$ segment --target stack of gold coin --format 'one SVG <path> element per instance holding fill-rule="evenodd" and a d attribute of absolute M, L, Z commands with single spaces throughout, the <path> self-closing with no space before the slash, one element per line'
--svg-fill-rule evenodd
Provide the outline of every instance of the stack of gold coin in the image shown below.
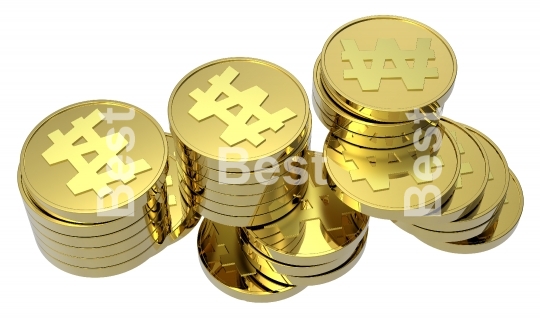
<path fill-rule="evenodd" d="M 442 36 L 426 25 L 406 18 L 389 16 L 375 16 L 355 20 L 341 27 L 329 37 L 315 65 L 313 95 L 315 110 L 323 124 L 330 130 L 324 148 L 329 183 L 339 198 L 355 210 L 376 217 L 393 220 L 398 226 L 434 247 L 451 252 L 477 252 L 489 249 L 503 242 L 515 227 L 521 214 L 524 199 L 517 180 L 510 172 L 501 152 L 491 140 L 476 130 L 441 116 L 443 107 L 452 90 L 457 72 L 456 58 L 449 44 Z"/>
<path fill-rule="evenodd" d="M 263 302 L 281 300 L 299 292 L 307 286 L 325 283 L 342 276 L 356 264 L 364 251 L 367 239 L 369 217 L 353 210 L 335 197 L 322 174 L 322 154 L 308 151 L 307 156 L 307 192 L 296 207 L 287 215 L 268 225 L 256 227 L 237 227 L 224 225 L 205 219 L 199 231 L 198 244 L 201 265 L 210 281 L 224 292 L 234 297 L 248 301 Z"/>
<path fill-rule="evenodd" d="M 198 218 L 180 196 L 178 174 L 169 174 L 169 166 L 176 166 L 174 144 L 170 135 L 168 140 L 158 123 L 141 109 L 125 103 L 115 101 L 97 100 L 73 104 L 58 111 L 43 120 L 31 133 L 23 146 L 17 178 L 20 190 L 34 235 L 39 248 L 47 260 L 64 271 L 81 276 L 98 277 L 119 274 L 137 266 L 171 243 L 187 234 L 197 224 Z"/>
<path fill-rule="evenodd" d="M 441 250 L 458 253 L 476 253 L 491 249 L 504 242 L 515 230 L 523 209 L 523 194 L 519 183 L 516 177 L 510 170 L 502 153 L 492 140 L 480 132 L 470 127 L 443 118 L 444 126 L 450 130 L 456 139 L 461 157 L 461 169 L 454 193 L 442 206 L 441 210 L 437 214 L 419 217 L 409 221 L 395 221 L 396 225 L 413 235 L 425 243 Z"/>
<path fill-rule="evenodd" d="M 184 197 L 197 213 L 217 223 L 234 226 L 253 226 L 271 223 L 293 210 L 306 192 L 306 184 L 300 184 L 295 170 L 304 158 L 309 147 L 311 131 L 311 117 L 307 96 L 301 84 L 288 72 L 274 64 L 260 60 L 244 58 L 230 58 L 211 62 L 194 69 L 178 83 L 171 96 L 169 104 L 169 118 L 172 132 L 179 155 L 178 166 L 182 182 L 181 190 Z"/>
<path fill-rule="evenodd" d="M 306 93 L 298 81 L 285 70 L 271 63 L 255 59 L 229 58 L 208 63 L 194 70 L 181 80 L 173 91 L 169 104 L 169 118 L 179 157 L 178 168 L 182 182 L 181 193 L 194 211 L 205 218 L 199 231 L 198 244 L 201 264 L 210 281 L 227 294 L 249 301 L 276 301 L 297 293 L 306 286 L 326 282 L 343 274 L 355 264 L 365 247 L 368 217 L 352 210 L 336 198 L 321 174 L 323 169 L 322 155 L 309 151 L 311 116 Z"/>

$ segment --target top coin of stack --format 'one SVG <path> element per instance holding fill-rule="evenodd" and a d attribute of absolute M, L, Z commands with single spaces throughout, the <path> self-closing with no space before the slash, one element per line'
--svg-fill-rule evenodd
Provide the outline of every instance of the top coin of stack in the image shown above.
<path fill-rule="evenodd" d="M 375 16 L 356 20 L 344 25 L 332 34 L 326 42 L 314 68 L 314 80 L 313 95 L 315 110 L 320 119 L 337 137 L 359 146 L 370 148 L 396 148 L 411 144 L 421 139 L 434 130 L 431 126 L 436 126 L 444 104 L 452 92 L 457 70 L 457 65 L 454 53 L 445 39 L 432 29 L 418 22 L 404 18 L 389 16 Z"/>
<path fill-rule="evenodd" d="M 185 198 L 199 214 L 220 224 L 236 226 L 251 226 L 269 223 L 287 214 L 298 204 L 297 197 L 302 197 L 306 190 L 306 185 L 295 182 L 298 176 L 294 173 L 298 161 L 304 157 L 309 146 L 311 127 L 311 117 L 307 95 L 298 81 L 289 73 L 277 65 L 257 59 L 241 58 L 229 58 L 210 62 L 195 69 L 184 77 L 173 90 L 169 103 L 169 119 L 179 158 L 178 170 L 183 181 L 181 189 Z"/>
<path fill-rule="evenodd" d="M 48 260 L 61 269 L 80 276 L 106 276 L 121 273 L 138 265 L 172 241 L 181 237 L 183 232 L 174 231 L 190 229 L 193 224 L 186 209 L 179 215 L 171 216 L 167 204 L 168 145 L 163 131 L 156 121 L 142 110 L 126 103 L 102 100 L 77 103 L 59 110 L 42 121 L 31 133 L 23 146 L 18 174 L 19 187 L 38 246 Z M 169 240 L 168 236 L 171 232 L 175 235 Z"/>

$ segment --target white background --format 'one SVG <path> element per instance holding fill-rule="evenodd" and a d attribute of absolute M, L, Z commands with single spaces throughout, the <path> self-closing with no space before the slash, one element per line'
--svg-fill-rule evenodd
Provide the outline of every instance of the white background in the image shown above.
<path fill-rule="evenodd" d="M 57 324 L 135 323 L 158 324 L 212 323 L 267 324 L 324 322 L 339 325 L 352 323 L 367 325 L 375 323 L 464 324 L 510 323 L 519 320 L 538 320 L 539 266 L 538 262 L 540 222 L 534 204 L 538 199 L 539 69 L 538 10 L 534 8 L 535 1 L 383 1 L 184 1 L 131 1 L 95 1 L 3 1 L 0 5 L 0 88 L 2 159 L 3 232 L 0 237 L 0 320 L 19 322 L 31 319 L 38 323 L 53 321 Z M 50 113 L 69 104 L 90 99 L 114 99 L 131 103 L 146 110 L 168 130 L 167 105 L 171 90 L 187 72 L 208 61 L 228 56 L 252 56 L 277 63 L 295 75 L 310 94 L 313 64 L 326 39 L 336 28 L 353 19 L 374 14 L 393 14 L 412 18 L 432 26 L 449 41 L 457 55 L 459 71 L 454 91 L 445 108 L 445 115 L 473 126 L 490 136 L 503 151 L 510 166 L 522 183 L 526 203 L 520 224 L 513 236 L 498 248 L 481 254 L 459 255 L 442 252 L 425 245 L 387 221 L 372 219 L 366 252 L 354 270 L 334 282 L 309 288 L 288 300 L 270 304 L 251 304 L 231 298 L 216 289 L 204 276 L 198 262 L 195 232 L 135 269 L 121 275 L 102 279 L 76 277 L 58 270 L 44 259 L 35 244 L 16 184 L 16 171 L 23 142 L 34 126 Z M 312 149 L 321 150 L 326 130 L 314 116 Z"/>

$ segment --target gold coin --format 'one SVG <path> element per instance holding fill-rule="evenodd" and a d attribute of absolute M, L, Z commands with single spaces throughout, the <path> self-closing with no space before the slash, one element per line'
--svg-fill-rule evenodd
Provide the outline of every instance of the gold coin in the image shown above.
<path fill-rule="evenodd" d="M 407 146 L 413 144 L 415 139 L 414 134 L 405 135 L 397 137 L 374 137 L 357 134 L 342 128 L 331 121 L 321 113 L 320 118 L 323 123 L 330 131 L 332 135 L 354 145 L 374 149 L 389 149 Z M 436 128 L 429 128 L 429 133 L 422 133 L 419 139 L 423 139 L 425 136 L 429 136 Z"/>
<path fill-rule="evenodd" d="M 494 151 L 489 151 L 493 156 L 488 155 L 478 140 L 459 123 L 447 118 L 442 118 L 441 123 L 450 134 L 450 135 L 456 139 L 461 157 L 461 164 L 460 175 L 457 181 L 456 189 L 448 201 L 442 206 L 441 213 L 437 215 L 419 217 L 410 222 L 416 225 L 428 229 L 432 229 L 428 225 L 437 224 L 447 224 L 455 221 L 465 216 L 478 206 L 483 197 L 487 184 L 494 187 L 499 186 L 488 182 L 490 160 L 498 160 L 495 164 L 493 172 L 497 174 L 504 171 L 503 167 L 505 163 L 501 160 L 501 156 Z M 478 224 L 470 224 L 464 223 L 460 226 L 448 231 L 460 231 L 474 228 L 487 221 L 483 219 L 483 222 Z M 499 193 L 506 191 L 505 188 L 498 188 Z M 435 228 L 435 230 L 444 231 L 449 229 L 441 230 Z"/>
<path fill-rule="evenodd" d="M 239 168 L 232 166 L 228 168 L 228 171 L 219 171 L 203 166 L 196 161 L 187 162 L 182 160 L 177 161 L 183 174 L 188 178 L 194 181 L 201 181 L 208 179 L 222 183 L 229 184 L 240 184 L 244 185 L 261 184 L 261 179 L 267 180 L 270 184 L 279 178 L 285 176 L 290 170 L 291 165 L 299 157 L 303 157 L 304 152 L 309 148 L 311 136 L 307 135 L 300 147 L 294 149 L 287 159 L 274 166 L 253 172 L 246 173 L 239 171 Z M 311 134 L 311 126 L 307 131 Z"/>
<path fill-rule="evenodd" d="M 373 120 L 385 122 L 401 122 L 411 120 L 406 116 L 419 109 L 429 113 L 442 106 L 451 93 L 457 72 L 457 62 L 453 51 L 447 41 L 439 34 L 428 26 L 407 18 L 391 16 L 373 16 L 359 19 L 343 25 L 328 38 L 321 53 L 321 66 L 323 79 L 327 83 L 329 93 L 345 108 L 352 113 Z"/>
<path fill-rule="evenodd" d="M 359 116 L 353 115 L 338 105 L 327 93 L 323 84 L 320 67 L 320 55 L 315 64 L 313 76 L 313 88 L 312 96 L 314 109 L 317 115 L 321 120 L 325 119 L 324 125 L 329 129 L 331 128 L 327 126 L 338 126 L 350 132 L 371 137 L 399 137 L 405 135 L 413 134 L 418 129 L 427 129 L 428 127 L 437 125 L 437 121 L 433 122 L 425 117 L 420 116 L 411 121 L 396 123 L 382 123 L 368 120 Z"/>
<path fill-rule="evenodd" d="M 205 188 L 201 195 L 202 197 L 211 201 L 226 205 L 243 206 L 252 206 L 270 203 L 271 202 L 281 197 L 286 195 L 292 198 L 295 194 L 298 195 L 302 189 L 302 185 L 295 185 L 284 182 L 283 185 L 273 190 L 259 194 L 247 195 L 240 195 L 224 194 Z"/>
<path fill-rule="evenodd" d="M 84 224 L 78 224 L 65 222 L 49 215 L 38 207 L 35 204 L 27 195 L 22 183 L 21 177 L 18 178 L 19 189 L 27 212 L 29 220 L 34 228 L 49 238 L 60 243 L 75 247 L 88 248 L 109 246 L 123 242 L 128 238 L 131 242 L 126 242 L 121 245 L 125 248 L 130 248 L 150 235 L 147 231 L 150 223 L 149 214 L 154 208 L 165 203 L 165 200 L 163 192 L 156 193 L 151 189 L 148 194 L 148 205 L 152 204 L 152 207 L 147 206 L 147 212 L 143 217 L 138 219 L 127 217 L 107 223 L 90 225 Z"/>
<path fill-rule="evenodd" d="M 330 272 L 342 265 L 349 259 L 351 255 L 343 255 L 337 259 L 328 263 L 308 266 L 301 266 L 286 264 L 275 260 L 265 255 L 249 242 L 249 238 L 246 232 L 243 228 L 238 228 L 242 249 L 252 264 L 257 269 L 261 271 L 271 278 L 279 280 L 288 284 L 295 284 L 291 277 L 296 277 L 301 276 L 305 277 L 318 275 Z"/>
<path fill-rule="evenodd" d="M 450 232 L 445 232 L 429 230 L 425 229 L 403 221 L 394 221 L 395 224 L 403 230 L 413 235 L 424 242 L 452 242 L 461 241 L 478 236 L 490 228 L 493 223 L 495 222 L 498 215 L 496 212 L 488 221 L 480 225 L 470 229 Z"/>
<path fill-rule="evenodd" d="M 198 182 L 188 178 L 183 175 L 181 178 L 192 192 L 196 194 L 203 193 L 209 190 L 217 193 L 226 194 L 228 193 L 234 196 L 249 196 L 257 194 L 262 194 L 274 191 L 280 188 L 291 184 L 296 178 L 294 175 L 290 175 L 286 175 L 268 183 L 251 184 L 247 185 L 241 184 L 226 184 L 208 179 L 203 179 Z"/>
<path fill-rule="evenodd" d="M 506 241 L 512 234 L 516 228 L 523 210 L 524 200 L 522 189 L 517 178 L 512 171 L 510 171 L 511 181 L 506 195 L 506 199 L 501 207 L 498 217 L 491 227 L 479 236 L 463 241 L 450 243 L 430 241 L 425 243 L 435 248 L 445 251 L 455 253 L 478 253 L 492 249 Z"/>
<path fill-rule="evenodd" d="M 295 286 L 279 283 L 263 274 L 251 265 L 242 250 L 236 227 L 222 225 L 205 219 L 200 226 L 197 241 L 200 261 L 203 271 L 210 281 L 219 289 L 225 293 L 238 299 L 256 302 L 270 302 L 285 299 L 303 290 L 306 287 Z"/>
<path fill-rule="evenodd" d="M 135 246 L 117 254 L 112 254 L 112 250 L 107 256 L 97 256 L 107 252 L 107 248 L 78 248 L 62 246 L 55 242 L 43 237 L 39 232 L 33 232 L 37 243 L 44 256 L 56 266 L 66 271 L 77 275 L 86 276 L 105 276 L 117 274 L 134 267 L 143 262 L 152 255 L 160 251 L 165 247 L 175 242 L 189 233 L 197 223 L 198 219 L 193 217 L 193 212 L 188 209 L 183 213 L 187 217 L 176 220 L 181 220 L 180 224 L 174 224 L 170 225 L 170 232 L 162 236 L 158 233 L 164 230 L 155 228 L 149 232 L 150 236 L 140 243 Z M 167 207 L 163 207 L 163 212 L 168 212 Z"/>
<path fill-rule="evenodd" d="M 159 236 L 159 229 L 155 228 L 151 230 L 146 229 L 140 232 L 139 235 L 111 245 L 91 248 L 87 247 L 80 247 L 72 246 L 71 243 L 65 244 L 59 242 L 46 236 L 36 227 L 34 223 L 31 223 L 33 232 L 40 245 L 52 256 L 64 262 L 73 264 L 82 267 L 104 267 L 113 265 L 117 262 L 126 261 L 139 254 L 140 252 L 154 244 Z M 103 264 L 98 266 L 97 264 Z"/>
<path fill-rule="evenodd" d="M 350 257 L 366 232 L 368 223 L 369 217 L 353 210 L 335 197 L 330 188 L 321 174 L 323 158 L 320 153 L 310 151 L 307 169 L 309 175 L 308 190 L 298 206 L 287 215 L 269 225 L 262 227 L 244 229 L 250 243 L 267 257 L 284 264 L 303 266 L 309 266 L 329 263 L 343 256 Z"/>
<path fill-rule="evenodd" d="M 46 228 L 34 220 L 30 218 L 30 222 L 33 232 L 39 236 L 41 240 L 51 248 L 59 252 L 69 254 L 73 256 L 85 258 L 93 258 L 119 254 L 132 248 L 143 242 L 148 241 L 154 242 L 153 233 L 158 231 L 150 232 L 148 227 L 146 227 L 130 238 L 122 239 L 109 240 L 107 235 L 103 239 L 100 237 L 80 238 L 61 235 Z"/>
<path fill-rule="evenodd" d="M 200 198 L 192 192 L 191 193 L 184 191 L 185 187 L 181 185 L 181 192 L 189 206 L 199 215 L 221 224 L 233 226 L 239 226 L 243 227 L 248 226 L 256 226 L 270 223 L 282 217 L 294 209 L 299 204 L 301 197 L 302 199 L 308 187 L 304 187 L 301 193 L 290 201 L 285 204 L 280 203 L 276 203 L 274 208 L 271 203 L 262 207 L 261 211 L 266 211 L 265 213 L 243 216 L 234 214 L 236 207 L 232 206 L 225 212 L 214 211 L 199 204 Z M 232 211 L 233 215 L 225 214 Z M 257 210 L 252 210 L 257 214 Z"/>
<path fill-rule="evenodd" d="M 453 194 L 460 171 L 461 159 L 456 141 L 448 135 L 444 128 L 438 127 L 439 131 L 428 137 L 422 143 L 389 150 L 376 150 L 358 147 L 329 135 L 325 142 L 323 154 L 326 158 L 326 167 L 330 185 L 341 200 L 356 211 L 375 217 L 386 219 L 407 221 L 416 216 L 428 215 L 438 211 L 443 203 Z M 437 142 L 441 137 L 443 141 Z"/>
<path fill-rule="evenodd" d="M 182 161 L 189 165 L 198 165 L 213 169 L 217 171 L 222 170 L 230 170 L 237 163 L 245 165 L 241 158 L 240 154 L 227 154 L 231 159 L 227 161 L 220 161 L 216 167 L 216 162 L 201 155 L 188 147 L 180 141 L 176 140 L 178 151 L 180 154 Z M 281 163 L 294 153 L 294 151 L 304 147 L 301 145 L 310 142 L 305 138 L 310 136 L 312 120 L 310 113 L 309 118 L 304 130 L 300 132 L 300 136 L 291 143 L 285 151 L 285 153 L 277 158 L 266 157 L 259 161 L 260 166 L 256 166 L 252 172 L 256 170 L 268 170 L 273 166 Z M 236 147 L 224 148 L 226 147 L 221 147 L 218 151 L 243 153 L 243 149 Z M 249 165 L 246 166 L 249 171 Z"/>
<path fill-rule="evenodd" d="M 160 244 L 155 243 L 142 253 L 128 261 L 118 263 L 112 266 L 95 268 L 86 268 L 69 264 L 61 261 L 48 254 L 48 253 L 38 242 L 38 247 L 46 259 L 54 266 L 68 273 L 85 277 L 105 277 L 120 274 L 128 271 L 138 266 L 165 248 L 174 241 L 172 238 L 167 238 L 164 243 Z"/>
<path fill-rule="evenodd" d="M 143 209 L 147 201 L 146 194 L 158 181 L 164 172 L 167 164 L 167 147 L 163 131 L 157 122 L 142 110 L 126 103 L 102 100 L 73 104 L 54 113 L 41 122 L 31 133 L 24 144 L 21 155 L 21 171 L 24 185 L 32 199 L 44 210 L 63 217 L 68 222 L 91 224 L 103 223 L 129 216 L 143 216 Z"/>
<path fill-rule="evenodd" d="M 466 216 L 452 223 L 429 223 L 426 221 L 415 223 L 417 226 L 434 231 L 451 232 L 474 228 L 485 223 L 493 217 L 503 203 L 510 183 L 510 175 L 508 165 L 502 152 L 492 140 L 480 132 L 470 127 L 462 125 L 472 135 L 485 151 L 487 160 L 489 164 L 489 170 L 488 179 L 485 190 L 478 205 Z M 480 184 L 469 182 L 467 186 L 464 184 L 464 189 L 473 189 Z M 467 160 L 472 163 L 473 159 Z M 465 183 L 465 176 L 462 176 Z"/>
<path fill-rule="evenodd" d="M 279 161 L 287 157 L 294 148 L 307 136 L 306 127 L 310 119 L 309 105 L 305 91 L 299 82 L 289 73 L 279 66 L 262 60 L 246 58 L 227 58 L 208 63 L 195 69 L 182 79 L 173 90 L 169 103 L 169 119 L 173 135 L 182 145 L 204 157 L 206 166 L 216 170 L 222 170 L 223 162 L 236 162 L 245 157 L 245 164 L 251 172 L 260 168 L 256 166 L 258 160 L 269 157 Z"/>
<path fill-rule="evenodd" d="M 332 281 L 342 276 L 352 268 L 359 260 L 365 248 L 367 237 L 367 231 L 363 237 L 359 238 L 361 241 L 353 247 L 353 251 L 352 255 L 343 256 L 336 260 L 327 264 L 312 266 L 296 266 L 284 265 L 267 258 L 255 249 L 246 249 L 246 242 L 242 241 L 242 246 L 250 262 L 255 269 L 260 271 L 265 275 L 281 283 L 302 286 L 318 285 Z M 280 274 L 277 270 L 289 270 L 294 273 L 307 274 L 314 268 L 320 269 L 324 268 L 328 270 L 316 274 L 300 276 Z"/>
<path fill-rule="evenodd" d="M 326 283 L 337 279 L 344 275 L 348 272 L 357 264 L 361 257 L 365 249 L 367 240 L 367 232 L 360 244 L 357 248 L 353 255 L 341 266 L 327 273 L 306 277 L 294 277 L 294 281 L 297 286 L 312 285 L 317 285 Z"/>
<path fill-rule="evenodd" d="M 171 226 L 173 226 L 170 230 L 169 236 L 173 241 L 177 241 L 187 235 L 197 224 L 199 220 L 199 216 L 194 211 L 185 201 L 182 196 L 180 190 L 180 184 L 181 180 L 179 174 L 177 163 L 180 159 L 176 152 L 176 143 L 170 134 L 166 134 L 166 139 L 169 147 L 168 170 L 168 174 L 166 178 L 167 196 L 167 211 Z"/>
<path fill-rule="evenodd" d="M 363 238 L 359 238 L 361 241 L 354 246 L 350 244 L 353 250 L 352 254 L 344 255 L 333 261 L 325 264 L 310 266 L 298 266 L 283 264 L 264 255 L 250 244 L 244 232 L 240 232 L 242 247 L 252 266 L 269 277 L 279 282 L 294 285 L 316 285 L 328 282 L 344 274 L 354 266 L 362 254 L 365 247 L 367 236 L 367 231 Z"/>
<path fill-rule="evenodd" d="M 251 206 L 243 205 L 241 198 L 228 204 L 223 204 L 207 199 L 202 195 L 194 194 L 183 182 L 181 185 L 186 197 L 195 202 L 200 206 L 212 211 L 227 215 L 243 217 L 248 217 L 265 214 L 273 211 L 287 204 L 296 198 L 302 196 L 305 192 L 306 185 L 303 184 L 287 193 L 269 202 Z M 201 213 L 201 214 L 210 219 L 212 218 Z"/>

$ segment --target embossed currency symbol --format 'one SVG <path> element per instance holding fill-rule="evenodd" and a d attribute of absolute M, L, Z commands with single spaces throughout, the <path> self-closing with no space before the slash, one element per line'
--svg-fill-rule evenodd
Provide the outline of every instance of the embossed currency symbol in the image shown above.
<path fill-rule="evenodd" d="M 435 55 L 434 50 L 430 49 L 431 39 L 427 38 L 417 38 L 416 50 L 401 50 L 398 45 L 395 39 L 378 39 L 374 51 L 360 51 L 357 46 L 355 40 L 340 40 L 344 50 L 342 53 L 342 61 L 349 61 L 352 67 L 350 70 L 344 70 L 344 79 L 357 79 L 363 91 L 378 91 L 380 86 L 381 79 L 397 79 L 401 78 L 407 90 L 423 90 L 425 78 L 438 78 L 438 70 L 434 67 L 427 67 L 428 60 L 435 60 Z M 390 61 L 394 64 L 395 68 L 385 68 L 386 61 Z M 411 68 L 407 61 L 414 61 Z M 371 62 L 371 66 L 368 68 L 365 62 Z"/>
<path fill-rule="evenodd" d="M 244 91 L 240 91 L 233 86 L 231 84 L 239 74 L 234 68 L 228 67 L 220 76 L 216 75 L 209 79 L 211 86 L 205 93 L 198 88 L 191 92 L 189 95 L 198 102 L 189 110 L 189 114 L 193 116 L 198 121 L 202 121 L 214 115 L 224 122 L 227 126 L 226 130 L 219 137 L 231 147 L 245 140 L 247 140 L 255 146 L 258 146 L 266 140 L 259 134 L 271 128 L 276 133 L 284 126 L 284 122 L 296 117 L 296 114 L 286 107 L 277 112 L 271 114 L 261 107 L 261 105 L 269 95 L 257 86 L 252 87 Z M 242 110 L 236 116 L 228 110 L 237 106 L 241 106 Z M 227 95 L 227 98 L 217 101 L 221 94 Z M 257 119 L 254 123 L 247 124 L 253 116 Z"/>
<path fill-rule="evenodd" d="M 406 155 L 399 155 L 395 152 L 386 155 L 380 154 L 363 158 L 350 155 L 344 149 L 343 154 L 345 161 L 351 161 L 355 164 L 356 169 L 350 171 L 350 176 L 353 181 L 365 180 L 369 184 L 373 191 L 389 190 L 390 186 L 390 179 L 396 179 L 409 175 L 419 184 L 433 181 L 433 174 L 429 173 L 426 179 L 419 178 L 413 171 L 413 166 L 417 157 L 416 150 L 409 151 Z M 437 160 L 430 160 L 430 169 L 444 166 L 441 158 L 437 156 Z M 379 173 L 372 173 L 377 169 Z M 385 174 L 387 177 L 380 177 Z"/>
<path fill-rule="evenodd" d="M 126 184 L 135 179 L 135 175 L 151 169 L 150 165 L 143 159 L 126 164 L 116 155 L 127 146 L 128 142 L 119 132 L 101 138 L 93 128 L 106 117 L 97 109 L 85 118 L 81 117 L 71 122 L 73 128 L 64 135 L 59 129 L 47 135 L 54 144 L 41 154 L 47 162 L 51 165 L 68 160 L 78 173 L 75 177 L 68 181 L 67 185 L 75 196 L 89 190 L 94 190 L 98 196 L 102 198 L 113 191 L 107 184 L 120 180 Z M 87 162 L 83 155 L 93 152 L 98 154 L 92 161 Z M 98 173 L 105 165 L 109 167 L 109 171 Z M 82 137 L 86 142 L 74 146 Z"/>

